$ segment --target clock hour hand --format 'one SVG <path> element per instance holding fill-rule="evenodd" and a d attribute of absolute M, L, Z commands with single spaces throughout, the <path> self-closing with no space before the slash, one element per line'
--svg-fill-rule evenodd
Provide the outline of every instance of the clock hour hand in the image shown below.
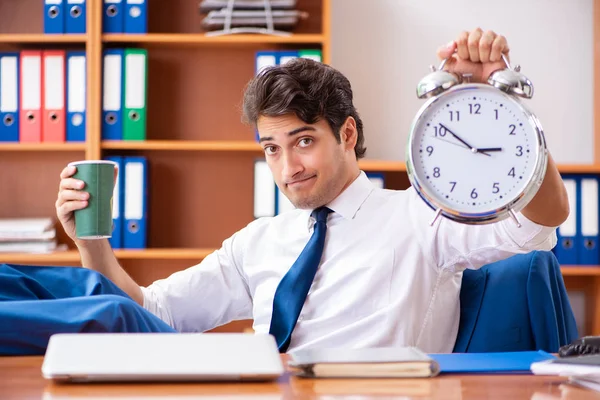
<path fill-rule="evenodd" d="M 442 141 L 452 145 L 460 147 L 464 149 L 466 149 L 463 145 L 458 143 L 453 140 L 444 138 L 439 136 L 430 136 L 434 139 Z M 492 156 L 485 152 L 481 152 L 481 154 L 488 156 Z M 474 152 L 472 149 L 471 152 Z"/>
<path fill-rule="evenodd" d="M 469 144 L 464 140 L 457 135 L 444 125 L 440 123 L 440 126 L 453 136 L 462 143 L 466 146 L 472 151 L 475 152 L 477 151 L 476 148 L 475 148 Z"/>
<path fill-rule="evenodd" d="M 477 151 L 480 152 L 498 152 L 503 150 L 502 148 L 498 147 L 494 148 L 478 148 Z"/>

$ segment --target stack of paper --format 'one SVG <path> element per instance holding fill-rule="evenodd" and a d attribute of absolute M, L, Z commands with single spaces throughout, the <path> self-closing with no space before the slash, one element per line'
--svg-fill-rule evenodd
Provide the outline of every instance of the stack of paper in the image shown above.
<path fill-rule="evenodd" d="M 308 17 L 308 13 L 296 10 L 296 0 L 203 0 L 199 6 L 200 12 L 207 14 L 202 21 L 202 28 L 208 31 L 223 30 L 224 33 L 234 33 L 253 32 L 258 28 L 269 29 L 275 29 L 283 31 L 292 31 L 300 20 Z M 234 27 L 237 31 L 231 31 Z"/>
<path fill-rule="evenodd" d="M 533 363 L 530 370 L 537 375 L 552 375 L 565 376 L 569 377 L 570 382 L 578 385 L 584 387 L 600 392 L 600 354 L 588 355 L 560 358 L 553 360 Z"/>
<path fill-rule="evenodd" d="M 6 219 L 0 219 L 0 253 L 12 252 L 33 253 L 45 253 L 53 251 L 57 249 L 56 231 L 54 228 L 54 221 L 50 218 L 10 218 Z"/>
<path fill-rule="evenodd" d="M 226 9 L 230 0 L 202 0 L 199 6 L 201 13 L 207 13 L 214 10 Z M 234 9 L 245 10 L 264 10 L 265 4 L 265 0 L 235 0 L 234 5 Z M 285 9 L 295 9 L 296 4 L 296 0 L 269 0 L 269 3 L 272 9 L 276 10 Z"/>

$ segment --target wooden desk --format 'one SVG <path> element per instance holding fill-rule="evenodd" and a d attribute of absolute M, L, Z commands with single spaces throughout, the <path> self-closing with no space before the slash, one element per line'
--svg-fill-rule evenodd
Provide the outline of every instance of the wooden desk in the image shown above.
<path fill-rule="evenodd" d="M 159 399 L 190 399 L 233 400 L 237 399 L 268 400 L 309 399 L 319 400 L 350 399 L 354 400 L 381 399 L 428 399 L 461 400 L 479 399 L 542 400 L 569 399 L 600 399 L 600 394 L 569 385 L 561 378 L 526 375 L 448 375 L 431 379 L 355 380 L 324 380 L 298 378 L 287 374 L 276 382 L 266 383 L 196 383 L 174 384 L 54 384 L 41 377 L 42 357 L 0 357 L 0 399 L 42 399 L 46 400 L 65 399 L 138 399 L 142 398 Z"/>

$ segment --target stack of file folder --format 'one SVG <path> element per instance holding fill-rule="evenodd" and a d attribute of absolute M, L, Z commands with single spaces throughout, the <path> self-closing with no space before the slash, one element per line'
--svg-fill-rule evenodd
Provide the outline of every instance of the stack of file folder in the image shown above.
<path fill-rule="evenodd" d="M 563 179 L 569 199 L 570 213 L 567 219 L 557 230 L 558 242 L 553 250 L 558 260 L 561 265 L 600 265 L 600 250 L 599 246 L 600 232 L 600 215 L 599 186 L 598 176 L 585 174 L 564 174 Z"/>
<path fill-rule="evenodd" d="M 0 220 L 0 253 L 12 252 L 21 253 L 48 253 L 59 249 L 57 244 L 56 233 L 54 226 L 54 221 L 50 218 L 6 218 Z"/>
<path fill-rule="evenodd" d="M 322 63 L 322 53 L 320 49 L 301 49 L 299 50 L 268 50 L 255 52 L 255 73 L 258 74 L 265 68 L 273 66 L 283 65 L 296 58 L 308 58 Z"/>
<path fill-rule="evenodd" d="M 147 68 L 147 49 L 127 48 L 125 49 L 108 49 L 103 52 L 103 91 L 102 114 L 102 140 L 146 140 Z"/>
<path fill-rule="evenodd" d="M 0 142 L 25 142 L 29 143 L 46 142 L 86 141 L 86 51 L 42 50 L 24 50 L 19 52 L 4 52 L 0 54 Z"/>
<path fill-rule="evenodd" d="M 113 228 L 112 237 L 108 240 L 113 249 L 143 249 L 147 247 L 148 224 L 148 201 L 149 193 L 148 162 L 145 157 L 137 156 L 110 156 L 105 159 L 117 163 L 119 171 L 113 193 Z"/>
<path fill-rule="evenodd" d="M 86 33 L 86 0 L 42 0 L 42 4 L 44 8 L 44 34 L 82 34 Z"/>
<path fill-rule="evenodd" d="M 147 6 L 148 0 L 103 0 L 103 33 L 147 34 L 147 28 L 148 10 Z M 44 7 L 44 34 L 82 34 L 86 33 L 86 28 L 87 0 L 41 0 Z"/>
<path fill-rule="evenodd" d="M 103 0 L 103 33 L 143 34 L 147 33 L 148 5 L 148 0 Z"/>
<path fill-rule="evenodd" d="M 296 0 L 237 0 L 233 1 L 233 7 L 229 8 L 230 0 L 204 0 L 199 5 L 200 13 L 207 13 L 202 22 L 203 29 L 207 31 L 222 30 L 226 31 L 232 28 L 240 29 L 249 28 L 273 28 L 281 31 L 285 31 L 289 32 L 293 31 L 300 19 L 307 19 L 308 13 L 296 10 Z"/>

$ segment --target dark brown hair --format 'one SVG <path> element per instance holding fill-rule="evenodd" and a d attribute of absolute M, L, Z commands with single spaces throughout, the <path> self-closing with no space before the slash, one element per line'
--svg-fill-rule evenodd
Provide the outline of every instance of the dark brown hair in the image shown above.
<path fill-rule="evenodd" d="M 352 116 L 356 122 L 357 132 L 357 142 L 355 146 L 356 159 L 364 157 L 365 152 L 363 130 L 363 124 L 353 104 L 353 95 L 350 82 L 343 74 L 330 66 L 307 58 L 297 58 L 281 66 L 264 68 L 255 78 L 250 81 L 245 90 L 243 102 L 243 120 L 255 126 L 260 116 L 274 117 L 293 113 L 300 119 L 308 124 L 313 124 L 322 119 L 326 120 L 340 144 L 340 128 L 348 117 Z"/>

